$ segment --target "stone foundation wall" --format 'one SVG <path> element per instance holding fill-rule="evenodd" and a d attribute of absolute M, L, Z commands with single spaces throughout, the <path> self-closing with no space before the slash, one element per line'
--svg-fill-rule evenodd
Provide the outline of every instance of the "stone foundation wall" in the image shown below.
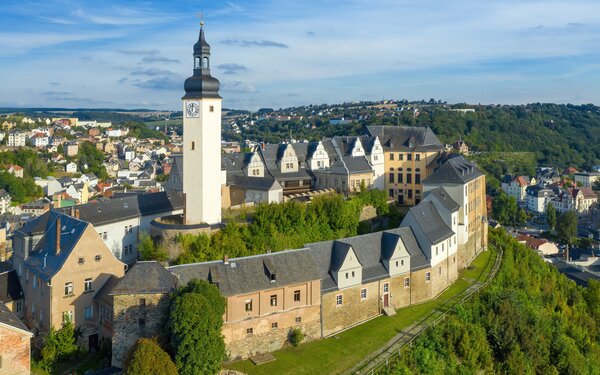
<path fill-rule="evenodd" d="M 457 253 L 458 269 L 465 268 L 479 253 L 487 248 L 487 223 L 478 223 L 478 228 L 474 231 L 469 234 L 469 240 L 463 245 L 459 245 Z"/>
<path fill-rule="evenodd" d="M 361 322 L 379 315 L 380 313 L 380 300 L 381 296 L 379 291 L 380 285 L 380 281 L 356 286 L 323 294 L 321 301 L 323 314 L 323 336 L 326 337 Z M 363 288 L 367 288 L 367 299 L 361 299 L 360 293 Z M 342 295 L 342 306 L 336 305 L 337 295 Z"/>
<path fill-rule="evenodd" d="M 305 341 L 308 341 L 320 338 L 320 306 L 316 305 L 314 306 L 304 307 L 284 312 L 276 313 L 265 316 L 261 316 L 232 323 L 225 323 L 223 327 L 223 333 L 225 341 L 227 353 L 230 360 L 249 357 L 261 353 L 271 352 L 280 349 L 285 346 L 288 342 L 289 335 L 292 329 L 300 328 L 305 336 Z M 253 331 L 251 333 L 247 332 L 249 328 Z M 300 319 L 299 323 L 296 318 Z M 276 323 L 276 327 L 272 326 Z"/>
<path fill-rule="evenodd" d="M 112 357 L 112 366 L 122 367 L 124 360 L 139 338 L 146 337 L 153 337 L 158 335 L 162 332 L 162 327 L 170 302 L 167 295 L 163 294 L 134 294 L 130 295 L 114 295 L 113 316 Z M 145 305 L 141 305 L 141 299 L 145 299 Z"/>

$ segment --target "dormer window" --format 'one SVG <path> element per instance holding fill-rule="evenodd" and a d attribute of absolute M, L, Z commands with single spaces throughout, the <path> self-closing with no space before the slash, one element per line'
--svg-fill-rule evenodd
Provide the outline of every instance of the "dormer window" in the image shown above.
<path fill-rule="evenodd" d="M 271 282 L 275 282 L 276 280 L 276 275 L 277 274 L 274 273 L 270 274 L 270 280 Z"/>

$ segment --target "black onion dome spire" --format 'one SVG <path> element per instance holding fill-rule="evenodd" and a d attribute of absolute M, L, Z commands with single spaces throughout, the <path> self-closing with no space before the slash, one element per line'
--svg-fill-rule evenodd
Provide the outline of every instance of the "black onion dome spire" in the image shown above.
<path fill-rule="evenodd" d="M 202 22 L 198 40 L 194 46 L 194 64 L 193 75 L 185 80 L 184 88 L 186 93 L 183 99 L 221 98 L 218 93 L 220 85 L 219 81 L 210 75 L 210 45 L 206 42 Z"/>

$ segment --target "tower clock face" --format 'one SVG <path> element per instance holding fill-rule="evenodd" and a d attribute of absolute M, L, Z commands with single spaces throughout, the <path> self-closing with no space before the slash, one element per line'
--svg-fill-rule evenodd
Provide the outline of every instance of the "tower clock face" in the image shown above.
<path fill-rule="evenodd" d="M 189 117 L 198 117 L 199 113 L 199 104 L 196 102 L 188 102 L 186 105 L 186 116 Z"/>

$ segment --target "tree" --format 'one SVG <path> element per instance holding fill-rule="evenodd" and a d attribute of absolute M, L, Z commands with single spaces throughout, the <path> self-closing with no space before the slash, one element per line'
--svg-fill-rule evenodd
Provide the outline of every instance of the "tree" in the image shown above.
<path fill-rule="evenodd" d="M 550 229 L 552 232 L 556 228 L 557 220 L 557 215 L 556 210 L 553 204 L 550 202 L 547 207 L 547 218 Z"/>
<path fill-rule="evenodd" d="M 560 239 L 565 242 L 570 246 L 577 234 L 577 227 L 578 221 L 576 213 L 573 211 L 567 211 L 559 216 L 557 222 L 557 233 Z"/>
<path fill-rule="evenodd" d="M 155 244 L 150 235 L 146 234 L 141 234 L 138 247 L 141 259 L 146 261 L 151 260 L 155 260 L 159 262 L 165 262 L 168 260 L 169 256 L 166 250 L 160 244 Z"/>
<path fill-rule="evenodd" d="M 177 375 L 178 371 L 170 356 L 162 349 L 155 338 L 141 338 L 136 343 L 135 347 L 128 357 L 125 363 L 125 375 Z"/>
<path fill-rule="evenodd" d="M 49 371 L 50 371 L 57 362 L 65 360 L 77 354 L 78 348 L 76 344 L 76 331 L 72 322 L 68 318 L 64 323 L 63 327 L 57 330 L 52 326 L 44 342 L 43 348 L 41 350 L 41 359 L 40 363 L 41 367 Z"/>
<path fill-rule="evenodd" d="M 221 331 L 226 303 L 219 290 L 213 285 L 204 280 L 193 279 L 187 285 L 176 292 L 172 300 L 169 319 L 169 326 L 172 346 L 175 352 L 175 362 L 181 375 L 215 374 L 220 371 L 221 363 L 226 357 L 224 340 Z"/>

